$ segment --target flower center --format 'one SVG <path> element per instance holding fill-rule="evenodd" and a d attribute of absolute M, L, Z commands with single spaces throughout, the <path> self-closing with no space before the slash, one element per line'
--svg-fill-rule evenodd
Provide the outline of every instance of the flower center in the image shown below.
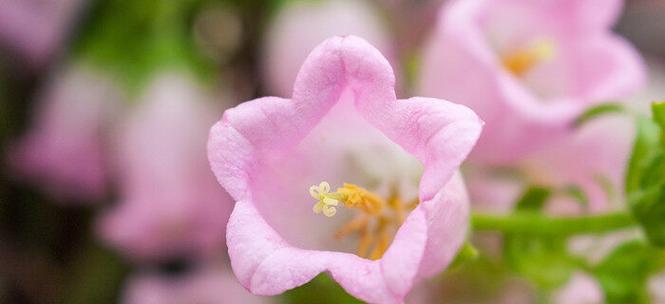
<path fill-rule="evenodd" d="M 555 45 L 551 40 L 545 39 L 538 39 L 524 46 L 506 53 L 501 56 L 501 60 L 504 67 L 510 71 L 514 75 L 518 77 L 522 77 L 538 64 L 551 59 L 554 55 L 555 51 Z"/>
<path fill-rule="evenodd" d="M 310 195 L 318 201 L 313 207 L 314 213 L 331 217 L 336 214 L 336 207 L 341 204 L 348 208 L 355 209 L 359 212 L 355 217 L 337 230 L 334 235 L 337 240 L 352 234 L 357 234 L 360 238 L 357 252 L 358 256 L 375 260 L 380 259 L 387 249 L 394 235 L 404 221 L 407 213 L 415 208 L 419 202 L 417 198 L 405 203 L 400 196 L 397 187 L 393 187 L 388 198 L 384 199 L 369 190 L 353 184 L 345 183 L 334 192 L 330 192 L 330 185 L 324 181 L 309 188 Z"/>

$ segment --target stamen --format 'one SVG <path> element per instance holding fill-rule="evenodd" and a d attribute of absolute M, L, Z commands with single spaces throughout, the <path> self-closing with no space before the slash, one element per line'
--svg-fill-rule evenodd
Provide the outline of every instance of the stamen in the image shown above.
<path fill-rule="evenodd" d="M 374 236 L 372 234 L 369 228 L 370 228 L 369 225 L 364 225 L 364 226 L 361 233 L 359 245 L 358 250 L 358 256 L 365 257 L 370 246 L 373 241 Z"/>
<path fill-rule="evenodd" d="M 330 209 L 335 210 L 334 206 L 338 205 L 341 200 L 347 208 L 357 208 L 369 214 L 379 214 L 386 204 L 379 196 L 363 188 L 353 184 L 348 183 L 344 183 L 343 187 L 338 188 L 336 192 L 330 192 L 330 185 L 325 181 L 317 185 L 310 187 L 309 191 L 311 196 L 318 201 L 312 210 L 317 214 L 323 213 L 329 217 L 334 215 L 336 211 L 325 212 Z"/>
<path fill-rule="evenodd" d="M 337 230 L 334 235 L 336 240 L 354 234 L 359 235 L 358 256 L 373 259 L 380 259 L 389 246 L 393 234 L 405 220 L 406 213 L 416 207 L 418 203 L 418 198 L 406 204 L 402 200 L 396 187 L 392 187 L 390 195 L 387 200 L 364 188 L 350 183 L 345 183 L 334 192 L 330 192 L 330 185 L 325 181 L 309 188 L 310 195 L 318 201 L 313 207 L 314 213 L 331 217 L 335 215 L 337 211 L 335 207 L 341 202 L 345 207 L 358 210 L 360 213 Z"/>
<path fill-rule="evenodd" d="M 543 39 L 539 39 L 523 47 L 508 53 L 502 56 L 502 63 L 511 73 L 519 77 L 524 75 L 539 63 L 549 60 L 554 56 L 555 50 L 555 45 L 551 40 Z"/>
<path fill-rule="evenodd" d="M 340 193 L 346 206 L 350 208 L 359 208 L 368 213 L 373 214 L 378 214 L 381 210 L 386 205 L 384 201 L 378 196 L 371 192 L 363 188 L 353 184 L 348 183 L 344 183 L 343 187 L 338 189 L 337 193 Z"/>
<path fill-rule="evenodd" d="M 389 237 L 387 229 L 389 224 L 385 217 L 379 220 L 377 229 L 379 236 L 376 244 L 374 249 L 370 255 L 370 259 L 379 259 L 387 249 L 389 244 Z"/>
<path fill-rule="evenodd" d="M 366 226 L 370 218 L 367 214 L 361 214 L 345 224 L 336 231 L 334 235 L 335 239 L 340 239 L 356 231 L 362 230 L 361 229 Z"/>

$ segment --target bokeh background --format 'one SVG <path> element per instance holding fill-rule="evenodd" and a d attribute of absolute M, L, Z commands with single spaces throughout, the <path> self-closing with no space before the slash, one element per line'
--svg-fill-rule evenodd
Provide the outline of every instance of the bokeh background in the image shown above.
<path fill-rule="evenodd" d="M 325 38 L 339 34 L 357 34 L 378 47 L 392 62 L 398 78 L 398 97 L 414 96 L 422 47 L 435 24 L 443 0 L 88 0 L 0 0 L 0 303 L 292 303 L 327 303 L 356 302 L 324 275 L 304 287 L 270 299 L 251 296 L 234 281 L 225 251 L 224 227 L 232 206 L 229 198 L 217 184 L 208 167 L 205 152 L 207 130 L 225 109 L 246 100 L 268 95 L 289 96 L 294 77 L 308 52 Z M 650 75 L 649 87 L 633 98 L 644 103 L 665 96 L 665 0 L 628 0 L 615 30 L 633 43 L 646 59 Z M 431 282 L 440 298 L 463 303 L 475 284 L 493 285 L 491 276 L 506 270 L 493 265 L 479 263 L 464 278 L 476 278 L 465 287 L 460 277 L 450 276 Z M 527 294 L 515 301 L 532 302 L 538 298 L 519 282 L 504 293 Z"/>

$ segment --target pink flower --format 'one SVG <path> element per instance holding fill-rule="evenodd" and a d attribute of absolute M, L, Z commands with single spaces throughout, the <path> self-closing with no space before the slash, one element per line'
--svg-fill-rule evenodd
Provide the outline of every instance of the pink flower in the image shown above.
<path fill-rule="evenodd" d="M 187 76 L 172 73 L 158 76 L 148 88 L 145 94 L 119 130 L 117 146 L 121 198 L 119 204 L 104 216 L 100 224 L 100 231 L 104 239 L 131 257 L 139 259 L 157 259 L 183 255 L 194 256 L 208 255 L 223 248 L 226 221 L 231 211 L 230 199 L 216 183 L 206 161 L 206 136 L 208 127 L 214 120 L 214 113 L 219 110 Z"/>
<path fill-rule="evenodd" d="M 626 207 L 623 186 L 625 170 L 630 154 L 634 135 L 634 121 L 630 116 L 608 115 L 588 122 L 573 133 L 554 142 L 550 148 L 530 155 L 512 167 L 517 174 L 493 173 L 489 166 L 471 166 L 465 171 L 471 198 L 477 208 L 496 213 L 505 213 L 511 211 L 526 185 L 538 185 L 552 188 L 556 193 L 546 206 L 546 210 L 549 214 L 562 215 L 577 215 L 587 213 L 601 213 Z M 571 194 L 565 194 L 565 190 L 573 186 L 581 190 L 587 200 L 586 206 Z"/>
<path fill-rule="evenodd" d="M 578 304 L 598 304 L 604 302 L 604 296 L 601 288 L 597 282 L 593 278 L 586 274 L 582 273 L 575 273 L 567 284 L 555 292 L 553 296 L 553 303 Z"/>
<path fill-rule="evenodd" d="M 424 58 L 421 88 L 422 93 L 462 102 L 474 109 L 489 126 L 481 138 L 474 154 L 478 159 L 501 162 L 519 159 L 529 152 L 542 147 L 556 138 L 569 132 L 571 121 L 587 108 L 599 102 L 614 101 L 633 92 L 645 82 L 644 67 L 638 54 L 625 40 L 611 32 L 610 28 L 617 18 L 622 6 L 620 0 L 597 0 L 593 1 L 559 0 L 534 1 L 522 0 L 473 0 L 452 2 L 442 12 L 439 26 L 431 41 Z"/>
<path fill-rule="evenodd" d="M 194 303 L 233 303 L 254 304 L 271 303 L 268 299 L 255 296 L 246 291 L 233 277 L 231 273 L 223 270 L 218 265 L 206 265 L 180 277 L 173 277 L 151 273 L 142 273 L 132 276 L 126 285 L 122 300 L 123 304 L 171 304 Z"/>
<path fill-rule="evenodd" d="M 93 70 L 81 65 L 73 65 L 57 72 L 39 98 L 32 127 L 24 138 L 10 151 L 9 160 L 17 175 L 26 179 L 32 179 L 41 185 L 50 193 L 63 201 L 92 202 L 105 194 L 108 173 L 105 163 L 105 146 L 104 135 L 110 119 L 118 103 L 122 99 L 120 90 L 107 78 Z"/>
<path fill-rule="evenodd" d="M 272 23 L 268 28 L 265 51 L 262 57 L 265 79 L 269 92 L 278 96 L 291 96 L 293 84 L 300 67 L 309 53 L 319 43 L 330 36 L 353 34 L 364 38 L 384 52 L 389 51 L 390 44 L 388 35 L 379 18 L 369 5 L 362 1 L 346 0 L 325 0 L 314 2 L 305 2 L 301 1 L 289 2 L 279 11 Z"/>
<path fill-rule="evenodd" d="M 76 12 L 85 0 L 4 0 L 0 9 L 0 39 L 25 54 L 32 64 L 38 65 L 44 63 L 57 49 L 67 30 Z"/>
<path fill-rule="evenodd" d="M 526 170 L 533 182 L 554 186 L 560 189 L 573 185 L 578 186 L 584 193 L 588 200 L 588 204 L 584 209 L 580 203 L 568 204 L 570 208 L 559 209 L 552 205 L 560 213 L 579 214 L 583 211 L 597 213 L 625 207 L 625 200 L 623 189 L 626 168 L 630 155 L 635 134 L 634 120 L 628 115 L 613 115 L 594 119 L 573 133 L 557 142 L 549 149 L 536 153 L 526 159 Z"/>
<path fill-rule="evenodd" d="M 371 303 L 400 303 L 417 280 L 435 275 L 449 263 L 463 242 L 468 222 L 468 202 L 463 183 L 456 173 L 459 166 L 471 149 L 481 131 L 481 121 L 467 108 L 442 100 L 418 97 L 397 101 L 394 90 L 395 79 L 389 63 L 376 49 L 360 38 L 348 36 L 328 39 L 313 50 L 298 74 L 291 99 L 267 97 L 247 102 L 225 112 L 221 120 L 211 128 L 208 146 L 208 153 L 211 166 L 219 181 L 236 201 L 227 229 L 227 243 L 234 273 L 244 287 L 259 295 L 274 295 L 306 283 L 321 272 L 327 271 L 351 295 Z M 345 219 L 351 220 L 335 234 L 340 237 L 359 233 L 358 255 L 351 253 L 353 242 L 331 241 L 334 229 Z M 419 183 L 409 177 L 409 172 L 394 169 L 415 159 L 425 166 Z M 381 165 L 377 174 L 366 168 L 374 166 L 362 160 L 370 160 Z M 409 195 L 410 183 L 416 184 L 413 196 Z M 342 186 L 335 191 L 329 184 Z"/>
<path fill-rule="evenodd" d="M 660 272 L 651 278 L 648 283 L 648 289 L 652 303 L 659 304 L 665 303 L 665 272 Z"/>

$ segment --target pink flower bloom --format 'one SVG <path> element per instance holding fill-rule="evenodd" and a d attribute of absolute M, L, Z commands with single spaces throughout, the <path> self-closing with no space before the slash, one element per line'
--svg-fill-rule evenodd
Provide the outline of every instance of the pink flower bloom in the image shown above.
<path fill-rule="evenodd" d="M 165 74 L 157 77 L 119 130 L 117 146 L 121 197 L 118 205 L 103 217 L 100 226 L 102 237 L 128 255 L 138 259 L 156 259 L 184 255 L 207 255 L 223 248 L 226 220 L 230 213 L 232 205 L 229 198 L 216 183 L 206 161 L 206 136 L 208 127 L 214 120 L 214 113 L 220 109 L 211 103 L 188 77 L 177 74 Z"/>
<path fill-rule="evenodd" d="M 557 137 L 569 132 L 571 121 L 587 108 L 599 102 L 613 101 L 635 91 L 645 82 L 644 68 L 638 53 L 622 38 L 612 33 L 610 29 L 620 12 L 622 0 L 598 0 L 594 1 L 560 0 L 535 1 L 521 0 L 471 0 L 451 2 L 442 12 L 439 26 L 431 41 L 424 58 L 421 88 L 423 94 L 457 100 L 473 108 L 489 126 L 481 138 L 474 154 L 478 159 L 500 162 L 518 159 L 534 149 L 540 148 Z"/>
<path fill-rule="evenodd" d="M 215 265 L 208 265 L 181 277 L 173 277 L 149 273 L 144 273 L 132 276 L 126 285 L 122 300 L 123 304 L 171 304 L 194 303 L 233 303 L 254 304 L 271 303 L 269 299 L 255 296 L 246 291 L 237 281 L 230 272 L 224 271 Z"/>
<path fill-rule="evenodd" d="M 336 35 L 346 35 L 351 34 L 363 37 L 376 46 L 385 54 L 389 50 L 390 44 L 388 36 L 379 18 L 369 5 L 362 1 L 346 0 L 322 0 L 324 1 L 308 2 L 301 1 L 289 2 L 280 10 L 272 23 L 268 28 L 265 52 L 262 57 L 266 77 L 265 82 L 268 86 L 268 91 L 278 96 L 291 96 L 293 84 L 300 67 L 311 50 L 319 43 L 329 37 Z"/>
<path fill-rule="evenodd" d="M 395 79 L 389 63 L 376 49 L 360 38 L 348 36 L 331 38 L 316 47 L 306 60 L 297 77 L 291 99 L 268 97 L 247 102 L 225 112 L 221 120 L 211 128 L 208 146 L 209 161 L 218 179 L 236 201 L 227 229 L 227 243 L 234 273 L 244 287 L 259 295 L 274 295 L 306 283 L 321 272 L 327 271 L 351 295 L 371 303 L 401 303 L 416 280 L 437 274 L 449 263 L 464 240 L 468 221 L 468 201 L 463 183 L 456 172 L 475 142 L 481 130 L 481 121 L 467 108 L 442 100 L 418 97 L 397 101 L 394 90 Z M 406 197 L 410 179 L 393 168 L 414 158 L 425 166 L 415 194 Z M 348 243 L 330 241 L 333 230 L 345 217 L 352 220 L 337 232 L 338 237 L 357 230 L 360 234 L 359 255 L 352 254 Z M 381 164 L 384 174 L 372 174 L 363 159 L 371 159 Z M 347 184 L 333 192 L 322 179 L 336 185 L 351 181 L 372 191 Z M 372 255 L 367 255 L 368 243 L 373 247 Z M 414 204 L 404 204 L 402 199 L 415 200 Z M 313 204 L 315 212 L 335 217 L 327 218 L 312 212 Z M 319 201 L 314 203 L 307 190 Z M 355 219 L 348 211 L 357 211 Z"/>
<path fill-rule="evenodd" d="M 624 208 L 625 202 L 623 183 L 626 165 L 630 155 L 634 133 L 634 123 L 632 118 L 627 116 L 613 115 L 594 119 L 567 136 L 553 143 L 549 149 L 534 153 L 525 158 L 514 167 L 519 176 L 503 174 L 492 174 L 486 166 L 471 167 L 466 173 L 471 200 L 478 208 L 497 213 L 505 213 L 511 211 L 526 185 L 538 185 L 550 187 L 559 191 L 546 205 L 546 211 L 551 214 L 560 215 L 577 215 L 585 213 L 599 213 Z M 564 190 L 572 185 L 581 190 L 589 202 L 586 206 L 573 196 L 563 194 Z"/>
<path fill-rule="evenodd" d="M 537 153 L 527 158 L 526 162 L 527 171 L 534 182 L 554 186 L 560 189 L 567 186 L 576 185 L 583 191 L 589 201 L 585 209 L 580 203 L 560 204 L 563 209 L 557 208 L 556 204 L 549 204 L 559 213 L 578 214 L 584 211 L 596 213 L 625 208 L 625 199 L 623 191 L 625 171 L 630 155 L 635 134 L 634 120 L 630 116 L 614 115 L 598 118 L 589 122 L 574 133 L 553 145 L 550 149 Z"/>
<path fill-rule="evenodd" d="M 57 72 L 40 96 L 34 118 L 33 126 L 26 136 L 10 151 L 9 162 L 19 176 L 26 179 L 33 179 L 44 187 L 47 191 L 63 201 L 91 202 L 102 197 L 106 190 L 107 169 L 105 165 L 104 153 L 105 143 L 103 138 L 110 119 L 121 97 L 121 92 L 112 82 L 95 71 L 84 66 L 74 65 Z"/>
<path fill-rule="evenodd" d="M 58 45 L 64 37 L 74 15 L 85 0 L 3 0 L 0 9 L 0 40 L 21 51 L 35 65 L 41 64 L 56 51 Z"/>
<path fill-rule="evenodd" d="M 586 274 L 582 273 L 575 273 L 567 284 L 554 293 L 553 300 L 554 303 L 577 304 L 599 304 L 604 302 L 604 296 L 602 290 L 597 282 L 593 278 Z"/>

